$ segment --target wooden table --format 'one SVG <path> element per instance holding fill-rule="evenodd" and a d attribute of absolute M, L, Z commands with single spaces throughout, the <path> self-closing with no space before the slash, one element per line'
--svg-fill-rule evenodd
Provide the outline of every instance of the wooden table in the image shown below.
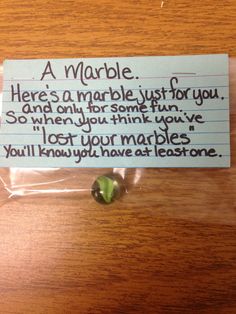
<path fill-rule="evenodd" d="M 235 132 L 235 98 L 231 102 L 232 165 L 230 169 L 207 170 L 197 169 L 153 169 L 128 171 L 127 175 L 130 182 L 141 174 L 141 178 L 123 199 L 110 206 L 102 206 L 93 202 L 87 192 L 69 196 L 61 195 L 37 196 L 8 201 L 0 208 L 0 313 L 28 314 L 118 313 L 236 313 L 236 218 L 235 189 L 236 185 Z M 0 0 L 0 53 L 1 61 L 7 58 L 48 58 L 194 54 L 227 52 L 232 57 L 236 57 L 236 0 L 200 0 L 196 1 L 182 0 L 159 1 L 155 0 L 86 0 L 57 0 Z M 98 171 L 79 170 L 72 174 L 90 181 Z M 1 176 L 6 172 L 2 168 Z"/>

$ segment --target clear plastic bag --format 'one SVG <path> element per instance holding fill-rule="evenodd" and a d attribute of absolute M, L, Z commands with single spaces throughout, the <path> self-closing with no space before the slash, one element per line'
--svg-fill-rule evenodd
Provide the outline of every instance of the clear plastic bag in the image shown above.
<path fill-rule="evenodd" d="M 231 154 L 232 166 L 228 169 L 201 169 L 197 168 L 193 169 L 129 169 L 125 168 L 109 169 L 95 169 L 41 168 L 20 168 L 0 169 L 1 189 L 1 196 L 2 204 L 11 199 L 24 196 L 40 195 L 45 196 L 49 194 L 57 199 L 58 197 L 74 195 L 78 196 L 78 201 L 92 202 L 91 195 L 92 185 L 98 176 L 106 174 L 118 174 L 123 180 L 125 188 L 123 197 L 118 201 L 133 206 L 138 202 L 140 208 L 151 209 L 155 215 L 157 207 L 159 215 L 163 211 L 167 214 L 176 215 L 180 218 L 189 219 L 209 219 L 213 222 L 218 222 L 230 224 L 235 223 L 232 219 L 232 215 L 236 215 L 236 199 L 235 195 L 236 179 L 236 162 L 235 158 L 236 136 L 236 59 L 230 58 L 230 109 L 231 131 Z"/>

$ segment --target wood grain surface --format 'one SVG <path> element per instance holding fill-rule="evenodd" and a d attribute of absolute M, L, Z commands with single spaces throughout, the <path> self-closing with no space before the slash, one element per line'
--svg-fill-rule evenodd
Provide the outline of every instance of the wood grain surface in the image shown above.
<path fill-rule="evenodd" d="M 0 229 L 0 314 L 26 314 L 115 313 L 236 313 L 236 159 L 235 155 L 236 133 L 236 99 L 235 94 L 236 84 L 231 83 L 231 127 L 232 165 L 230 169 L 166 169 L 126 170 L 126 180 L 129 192 L 119 201 L 109 206 L 98 205 L 91 199 L 89 191 L 34 196 L 8 200 L 6 191 L 1 188 Z M 193 54 L 226 52 L 232 57 L 236 57 L 236 0 L 200 0 L 196 1 L 182 0 L 159 1 L 155 0 L 89 0 L 85 1 L 17 0 L 0 0 L 0 61 L 9 58 L 48 58 Z M 62 170 L 42 174 L 42 180 L 56 179 L 65 177 L 70 179 L 58 187 L 89 188 L 95 176 L 103 170 Z M 9 171 L 1 168 L 1 176 L 8 180 Z M 235 82 L 236 70 L 231 73 L 231 82 Z M 21 174 L 10 172 L 19 178 Z"/>

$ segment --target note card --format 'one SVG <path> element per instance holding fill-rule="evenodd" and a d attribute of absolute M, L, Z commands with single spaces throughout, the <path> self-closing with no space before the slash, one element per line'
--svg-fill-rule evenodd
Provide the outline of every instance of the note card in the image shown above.
<path fill-rule="evenodd" d="M 0 167 L 7 167 L 128 167 L 230 167 L 229 106 L 228 55 L 195 55 L 193 56 L 149 57 L 71 59 L 33 60 L 8 60 L 4 62 L 3 106 L 0 139 Z"/>

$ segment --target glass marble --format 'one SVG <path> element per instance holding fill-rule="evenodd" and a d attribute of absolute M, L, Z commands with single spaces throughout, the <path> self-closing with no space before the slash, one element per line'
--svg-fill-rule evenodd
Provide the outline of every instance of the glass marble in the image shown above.
<path fill-rule="evenodd" d="M 92 186 L 91 193 L 94 199 L 98 202 L 102 204 L 109 204 L 120 198 L 124 191 L 124 186 L 122 177 L 116 174 L 106 174 L 108 175 L 104 175 L 97 177 Z"/>

